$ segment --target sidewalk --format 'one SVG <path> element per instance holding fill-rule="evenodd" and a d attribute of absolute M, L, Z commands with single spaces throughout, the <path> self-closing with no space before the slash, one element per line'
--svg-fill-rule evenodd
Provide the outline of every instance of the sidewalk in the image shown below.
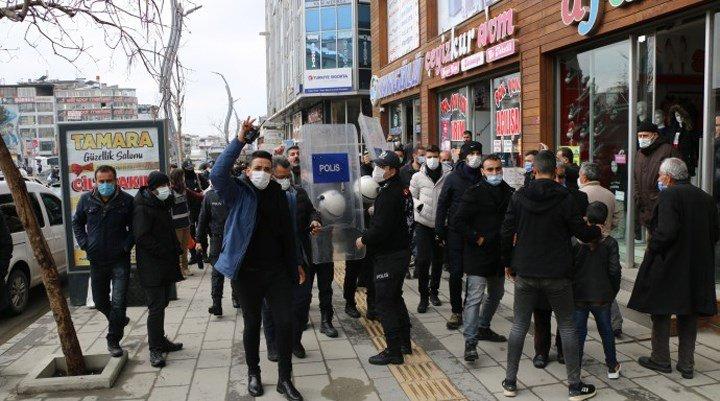
<path fill-rule="evenodd" d="M 415 280 L 406 280 L 405 299 L 412 313 L 414 352 L 405 365 L 389 367 L 370 366 L 366 360 L 383 344 L 379 326 L 363 319 L 350 319 L 342 311 L 344 303 L 337 283 L 344 274 L 342 264 L 337 264 L 334 302 L 337 313 L 335 321 L 340 337 L 331 340 L 319 332 L 320 316 L 315 296 L 311 310 L 312 327 L 304 333 L 303 342 L 308 352 L 307 358 L 293 361 L 295 384 L 307 400 L 368 401 L 437 400 L 505 400 L 500 384 L 505 375 L 506 344 L 480 343 L 480 359 L 471 365 L 462 360 L 464 342 L 460 331 L 448 331 L 444 325 L 450 314 L 446 281 L 441 285 L 443 305 L 420 315 L 414 312 L 419 299 Z M 231 306 L 229 296 L 224 299 L 224 317 L 218 318 L 208 316 L 210 284 L 210 272 L 195 270 L 196 274 L 178 286 L 179 300 L 171 303 L 165 316 L 168 337 L 184 343 L 184 350 L 168 355 L 168 366 L 162 369 L 151 368 L 146 340 L 145 308 L 136 307 L 127 309 L 131 321 L 122 345 L 128 350 L 130 359 L 113 389 L 80 393 L 66 393 L 25 397 L 15 395 L 15 386 L 44 355 L 60 352 L 54 321 L 51 314 L 43 316 L 0 348 L 0 400 L 108 400 L 252 400 L 246 389 L 247 372 L 242 343 L 242 319 Z M 658 374 L 640 367 L 636 361 L 639 356 L 649 355 L 649 329 L 626 320 L 624 329 L 628 333 L 618 345 L 619 359 L 623 363 L 622 378 L 614 381 L 606 380 L 602 349 L 597 332 L 591 325 L 583 368 L 583 380 L 598 387 L 597 400 L 720 400 L 720 335 L 710 332 L 701 332 L 698 337 L 695 379 L 683 380 L 678 373 Z M 544 371 L 532 368 L 532 337 L 528 335 L 520 371 L 518 400 L 567 400 L 565 367 L 553 361 Z M 85 353 L 105 353 L 105 319 L 98 311 L 77 307 L 72 313 L 81 344 Z M 266 394 L 258 400 L 284 400 L 275 390 L 277 375 L 276 366 L 266 360 L 264 338 L 261 342 L 261 366 Z M 512 285 L 506 285 L 507 292 L 492 326 L 497 332 L 507 335 L 511 326 Z M 673 339 L 673 353 L 677 347 L 677 339 Z"/>

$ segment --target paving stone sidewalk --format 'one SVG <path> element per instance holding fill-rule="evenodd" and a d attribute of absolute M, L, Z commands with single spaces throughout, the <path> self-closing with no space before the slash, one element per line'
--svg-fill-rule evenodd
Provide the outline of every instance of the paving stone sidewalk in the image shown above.
<path fill-rule="evenodd" d="M 194 270 L 197 274 L 178 285 L 179 300 L 172 302 L 166 313 L 167 336 L 185 344 L 183 351 L 169 355 L 167 367 L 158 370 L 149 365 L 145 320 L 146 309 L 139 307 L 128 308 L 128 316 L 132 319 L 122 344 L 129 352 L 130 359 L 113 389 L 79 393 L 41 394 L 34 397 L 23 397 L 15 393 L 16 386 L 36 363 L 46 355 L 60 352 L 54 321 L 50 313 L 39 319 L 22 332 L 0 347 L 0 400 L 227 400 L 252 400 L 246 390 L 247 371 L 242 342 L 243 319 L 232 307 L 228 296 L 224 300 L 224 317 L 216 318 L 208 315 L 210 284 L 210 272 Z M 361 401 L 365 400 L 410 401 L 389 368 L 369 365 L 366 359 L 377 351 L 360 321 L 348 318 L 341 310 L 344 303 L 340 289 L 335 285 L 336 326 L 341 333 L 338 339 L 329 339 L 319 332 L 320 315 L 316 295 L 311 308 L 311 327 L 304 333 L 303 342 L 308 352 L 307 359 L 293 359 L 295 383 L 307 400 Z M 698 337 L 695 379 L 683 380 L 678 373 L 658 374 L 639 367 L 637 357 L 649 354 L 649 329 L 626 320 L 624 329 L 627 334 L 617 347 L 623 367 L 621 380 L 608 380 L 605 375 L 604 358 L 598 334 L 591 323 L 583 369 L 583 379 L 599 388 L 596 400 L 720 400 L 720 335 L 710 332 L 701 332 Z M 450 315 L 447 281 L 443 281 L 441 294 L 444 304 L 423 314 L 414 313 L 419 299 L 415 280 L 406 280 L 405 298 L 412 315 L 414 340 L 444 373 L 467 400 L 487 400 L 504 399 L 500 385 L 505 373 L 507 344 L 480 343 L 480 360 L 470 364 L 462 360 L 464 338 L 459 331 L 447 331 L 445 324 Z M 518 380 L 520 389 L 517 400 L 567 400 L 565 367 L 553 361 L 544 371 L 532 368 L 532 336 L 527 337 Z M 72 314 L 82 348 L 87 353 L 105 353 L 106 321 L 95 309 L 73 308 Z M 276 365 L 267 361 L 264 338 L 261 342 L 261 366 L 266 393 L 259 400 L 284 400 L 274 389 L 277 379 Z M 492 326 L 497 332 L 507 335 L 511 327 L 513 286 L 508 283 L 505 297 Z M 674 337 L 671 350 L 676 354 L 677 342 Z"/>

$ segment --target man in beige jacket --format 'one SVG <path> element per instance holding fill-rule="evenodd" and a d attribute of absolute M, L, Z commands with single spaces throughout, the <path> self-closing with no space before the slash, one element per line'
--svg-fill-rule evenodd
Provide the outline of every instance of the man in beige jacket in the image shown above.
<path fill-rule="evenodd" d="M 603 187 L 600 183 L 600 167 L 597 163 L 589 162 L 584 162 L 580 168 L 578 182 L 579 190 L 587 194 L 589 203 L 598 201 L 606 205 L 608 209 L 608 216 L 603 226 L 602 232 L 604 237 L 611 235 L 612 230 L 616 227 L 622 217 L 622 210 L 617 206 L 615 196 L 611 191 Z M 614 334 L 618 339 L 622 334 L 622 328 L 623 318 L 616 300 L 612 302 L 611 311 L 611 317 Z"/>

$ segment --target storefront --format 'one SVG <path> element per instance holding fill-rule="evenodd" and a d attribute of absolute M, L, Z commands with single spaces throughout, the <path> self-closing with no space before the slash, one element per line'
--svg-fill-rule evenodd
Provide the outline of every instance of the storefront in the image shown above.
<path fill-rule="evenodd" d="M 629 265 L 641 260 L 646 236 L 636 223 L 632 174 L 636 150 L 636 128 L 640 122 L 650 120 L 659 125 L 665 140 L 677 146 L 691 171 L 693 184 L 716 196 L 720 205 L 720 160 L 716 156 L 715 137 L 720 138 L 720 32 L 720 2 L 708 0 L 546 0 L 538 1 L 506 0 L 466 2 L 418 0 L 372 2 L 373 40 L 380 50 L 373 53 L 373 75 L 383 77 L 422 57 L 424 61 L 422 81 L 408 91 L 382 96 L 374 104 L 374 115 L 379 117 L 388 132 L 404 126 L 401 105 L 409 99 L 419 99 L 421 143 L 434 143 L 445 149 L 457 149 L 463 142 L 463 131 L 470 130 L 474 139 L 482 143 L 485 153 L 502 153 L 506 166 L 517 166 L 522 152 L 548 145 L 552 150 L 566 145 L 577 153 L 576 161 L 594 161 L 602 166 L 602 184 L 614 192 L 624 215 L 615 235 L 623 246 L 623 261 Z M 419 4 L 418 20 L 413 20 L 414 13 L 404 14 L 402 35 L 387 36 L 388 5 L 400 2 L 409 8 Z M 391 55 L 387 50 L 388 41 L 414 44 L 416 32 L 407 26 L 418 25 L 419 46 L 394 46 Z"/>

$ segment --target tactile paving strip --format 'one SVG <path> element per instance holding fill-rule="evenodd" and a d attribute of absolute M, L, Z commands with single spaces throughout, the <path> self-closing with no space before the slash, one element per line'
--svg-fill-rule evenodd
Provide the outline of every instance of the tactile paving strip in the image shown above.
<path fill-rule="evenodd" d="M 413 354 L 405 356 L 403 365 L 389 365 L 391 372 L 405 393 L 411 401 L 451 401 L 468 400 L 452 383 L 442 370 L 432 360 L 423 349 L 413 341 L 412 346 Z M 386 344 L 382 327 L 379 322 L 369 320 L 363 317 L 359 320 L 366 329 L 373 343 L 378 350 L 384 349 Z M 364 315 L 367 309 L 365 290 L 360 288 L 356 294 L 356 302 L 358 310 Z M 344 262 L 335 262 L 335 281 L 341 287 L 343 286 L 345 271 Z"/>

